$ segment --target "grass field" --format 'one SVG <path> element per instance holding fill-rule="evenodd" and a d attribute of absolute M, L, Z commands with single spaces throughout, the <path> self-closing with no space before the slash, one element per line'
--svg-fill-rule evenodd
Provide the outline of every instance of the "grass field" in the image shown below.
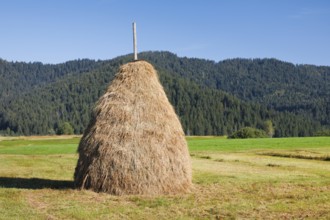
<path fill-rule="evenodd" d="M 187 137 L 193 166 L 193 177 L 194 187 L 189 194 L 151 197 L 147 196 L 116 196 L 88 191 L 81 191 L 73 189 L 72 178 L 77 159 L 76 149 L 79 141 L 79 137 L 33 137 L 35 138 L 0 139 L 0 219 L 238 219 L 330 219 L 330 137 L 302 138 L 258 139 L 230 140 L 219 137 Z"/>

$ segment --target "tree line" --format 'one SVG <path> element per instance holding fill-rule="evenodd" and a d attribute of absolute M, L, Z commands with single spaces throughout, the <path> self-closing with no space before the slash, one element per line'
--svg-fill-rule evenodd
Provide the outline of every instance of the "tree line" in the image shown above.
<path fill-rule="evenodd" d="M 319 131 L 329 129 L 330 123 L 329 85 L 330 67 L 322 67 L 303 65 L 295 65 L 273 59 L 236 59 L 217 62 L 199 59 L 185 58 L 180 58 L 170 52 L 147 52 L 139 54 L 140 58 L 147 60 L 154 65 L 159 74 L 161 82 L 169 99 L 180 118 L 185 133 L 191 135 L 230 135 L 243 127 L 264 128 L 265 122 L 270 121 L 274 125 L 274 137 L 301 136 L 310 136 Z M 46 65 L 39 63 L 19 63 L 0 60 L 0 135 L 11 135 L 53 134 L 62 132 L 64 123 L 69 123 L 72 127 L 75 134 L 82 134 L 89 120 L 91 110 L 96 101 L 104 92 L 120 65 L 130 61 L 131 56 L 122 56 L 111 60 L 100 61 L 86 60 L 78 60 L 56 65 Z"/>

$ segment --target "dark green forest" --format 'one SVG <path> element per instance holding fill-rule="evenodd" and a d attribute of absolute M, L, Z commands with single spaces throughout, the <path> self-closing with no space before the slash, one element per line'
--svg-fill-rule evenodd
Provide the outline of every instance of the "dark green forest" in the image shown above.
<path fill-rule="evenodd" d="M 154 65 L 159 74 L 160 80 L 182 123 L 185 132 L 189 135 L 230 135 L 244 127 L 263 129 L 266 121 L 271 121 L 274 127 L 274 137 L 303 136 L 310 136 L 330 128 L 330 67 L 307 65 L 296 65 L 274 59 L 233 59 L 217 62 L 193 58 L 181 58 L 169 52 L 145 52 L 139 54 L 139 58 L 147 61 Z M 94 104 L 103 93 L 117 71 L 119 66 L 132 60 L 132 55 L 126 55 L 109 60 L 99 61 L 85 59 L 72 61 L 55 65 L 38 63 L 10 62 L 0 59 L 0 135 L 39 135 L 61 133 L 64 124 L 71 124 L 76 134 L 81 134 L 89 121 L 91 110 Z"/>

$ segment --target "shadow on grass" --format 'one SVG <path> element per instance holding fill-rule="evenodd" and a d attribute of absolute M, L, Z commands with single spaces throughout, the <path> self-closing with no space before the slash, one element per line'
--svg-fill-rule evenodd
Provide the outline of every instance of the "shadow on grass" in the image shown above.
<path fill-rule="evenodd" d="M 263 155 L 276 157 L 280 157 L 291 158 L 300 159 L 315 160 L 326 161 L 330 161 L 330 156 L 326 155 L 325 156 L 321 156 L 317 155 L 318 156 L 304 155 L 297 154 L 285 153 L 275 153 L 269 152 L 271 153 L 263 153 L 259 155 Z"/>
<path fill-rule="evenodd" d="M 0 188 L 9 188 L 30 189 L 43 189 L 47 188 L 54 189 L 73 189 L 74 187 L 73 181 L 57 180 L 44 179 L 36 178 L 26 178 L 6 177 L 0 177 Z"/>

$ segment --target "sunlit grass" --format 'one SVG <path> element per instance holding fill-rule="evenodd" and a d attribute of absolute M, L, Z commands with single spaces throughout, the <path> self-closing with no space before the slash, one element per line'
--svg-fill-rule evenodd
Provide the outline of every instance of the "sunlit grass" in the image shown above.
<path fill-rule="evenodd" d="M 114 196 L 103 193 L 76 190 L 72 188 L 73 175 L 77 159 L 76 151 L 80 138 L 64 139 L 54 139 L 4 140 L 0 141 L 0 219 L 218 219 L 244 218 L 253 219 L 330 219 L 330 162 L 308 158 L 281 157 L 270 154 L 288 155 L 311 155 L 321 157 L 330 154 L 330 138 L 296 138 L 229 140 L 222 137 L 187 137 L 189 145 L 193 168 L 193 180 L 194 186 L 190 193 L 181 195 L 145 196 Z"/>

